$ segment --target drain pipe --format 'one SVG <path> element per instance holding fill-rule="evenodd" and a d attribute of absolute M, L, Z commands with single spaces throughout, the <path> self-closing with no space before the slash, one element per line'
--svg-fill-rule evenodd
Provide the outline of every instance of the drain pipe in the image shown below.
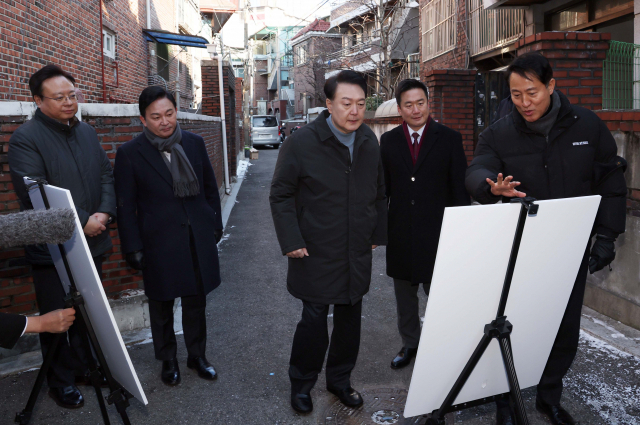
<path fill-rule="evenodd" d="M 106 85 L 104 63 L 104 37 L 102 32 L 103 30 L 103 21 L 102 4 L 102 0 L 99 0 L 99 10 L 100 24 L 99 35 L 101 42 L 100 44 L 101 48 L 100 54 L 101 58 L 101 65 L 102 83 L 103 99 L 103 103 L 107 103 L 107 98 Z"/>
<path fill-rule="evenodd" d="M 224 98 L 224 87 L 223 66 L 223 56 L 221 51 L 220 55 L 214 54 L 216 56 L 218 64 L 219 86 L 220 100 L 221 114 L 222 134 L 224 169 L 225 191 L 228 196 L 231 193 L 228 160 L 227 138 L 226 131 L 226 118 Z"/>
<path fill-rule="evenodd" d="M 151 17 L 150 0 L 146 0 L 146 29 L 151 29 Z"/>

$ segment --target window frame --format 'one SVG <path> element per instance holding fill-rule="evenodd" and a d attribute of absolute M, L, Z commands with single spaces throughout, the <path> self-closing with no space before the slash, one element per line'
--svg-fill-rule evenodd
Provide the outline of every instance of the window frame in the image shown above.
<path fill-rule="evenodd" d="M 455 49 L 457 42 L 457 15 L 458 5 L 456 0 L 432 0 L 422 8 L 421 37 L 421 44 L 422 62 L 430 60 Z M 443 16 L 439 21 L 438 16 Z"/>
<path fill-rule="evenodd" d="M 117 37 L 115 33 L 105 28 L 102 29 L 103 39 L 103 55 L 115 60 L 116 58 L 116 49 Z M 108 49 L 107 44 L 110 39 L 111 49 Z"/>

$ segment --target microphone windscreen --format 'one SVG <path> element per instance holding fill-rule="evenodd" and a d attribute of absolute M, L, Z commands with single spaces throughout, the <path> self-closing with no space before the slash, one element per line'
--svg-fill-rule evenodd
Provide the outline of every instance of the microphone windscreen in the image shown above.
<path fill-rule="evenodd" d="M 71 238 L 75 230 L 75 212 L 70 209 L 53 208 L 48 210 L 27 210 L 22 212 L 0 215 L 0 248 L 5 248 L 39 244 L 60 244 L 65 242 Z"/>

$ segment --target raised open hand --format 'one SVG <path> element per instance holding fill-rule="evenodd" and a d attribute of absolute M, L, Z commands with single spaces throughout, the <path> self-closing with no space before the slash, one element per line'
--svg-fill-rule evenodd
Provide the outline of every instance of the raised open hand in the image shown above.
<path fill-rule="evenodd" d="M 513 180 L 513 176 L 508 176 L 503 179 L 503 174 L 499 173 L 497 178 L 497 182 L 493 182 L 491 179 L 487 178 L 486 180 L 489 184 L 491 188 L 491 193 L 496 196 L 515 197 L 526 197 L 526 193 L 514 189 L 522 183 Z"/>

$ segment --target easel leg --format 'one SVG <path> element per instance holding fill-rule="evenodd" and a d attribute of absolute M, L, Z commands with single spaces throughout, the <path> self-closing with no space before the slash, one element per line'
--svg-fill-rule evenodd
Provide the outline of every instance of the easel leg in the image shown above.
<path fill-rule="evenodd" d="M 38 397 L 47 374 L 54 357 L 55 357 L 61 339 L 64 334 L 56 334 L 48 350 L 36 379 L 26 406 L 21 413 L 16 414 L 15 422 L 22 425 L 27 425 L 30 420 Z"/>
<path fill-rule="evenodd" d="M 515 367 L 509 334 L 498 339 L 508 379 L 510 390 L 510 397 L 513 404 L 516 422 L 517 425 L 527 425 L 529 424 L 520 388 L 518 381 Z"/>
<path fill-rule="evenodd" d="M 464 386 L 471 374 L 492 340 L 491 334 L 485 333 L 460 375 L 441 406 L 437 411 L 434 411 L 431 418 L 427 420 L 427 425 L 445 425 L 445 416 L 449 411 L 458 395 Z"/>
<path fill-rule="evenodd" d="M 84 350 L 88 360 L 91 383 L 95 390 L 103 420 L 105 425 L 110 425 L 109 417 L 104 398 L 103 397 L 101 387 L 102 381 L 99 367 L 93 355 L 91 344 L 87 336 L 88 332 L 88 319 L 85 306 L 82 304 L 75 306 L 79 311 L 78 323 L 77 326 L 79 326 Z"/>
<path fill-rule="evenodd" d="M 110 404 L 115 404 L 124 424 L 129 425 L 130 423 L 126 410 L 129 405 L 125 392 L 114 379 L 107 364 L 88 316 L 86 308 L 83 303 L 76 303 L 85 328 L 84 337 L 89 339 L 100 364 L 100 371 L 96 365 L 92 373 L 92 382 L 97 393 L 104 420 L 107 425 L 110 423 L 108 417 L 106 406 L 104 403 L 100 386 L 100 380 L 102 373 L 109 384 L 111 392 L 107 399 Z M 91 362 L 95 365 L 95 360 L 91 352 L 89 352 Z"/>

